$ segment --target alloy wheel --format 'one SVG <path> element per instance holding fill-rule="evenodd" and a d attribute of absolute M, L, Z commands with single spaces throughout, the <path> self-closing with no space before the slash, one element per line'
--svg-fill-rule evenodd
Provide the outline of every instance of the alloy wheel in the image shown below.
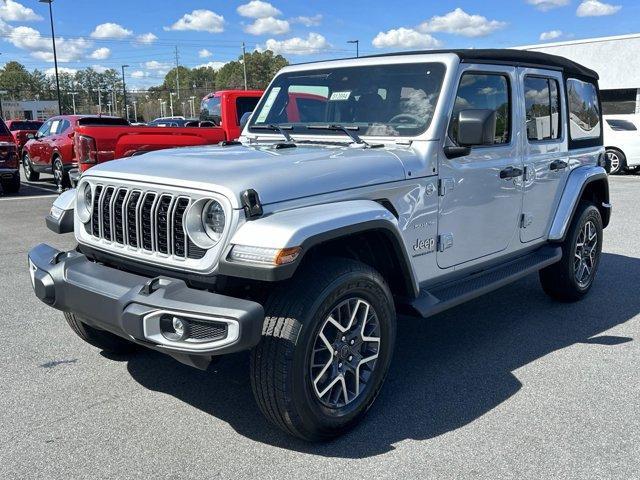
<path fill-rule="evenodd" d="M 28 180 L 31 175 L 32 171 L 31 170 L 30 160 L 29 160 L 28 156 L 25 156 L 23 159 L 23 169 Z"/>
<path fill-rule="evenodd" d="M 381 346 L 380 323 L 377 314 L 371 304 L 361 298 L 353 297 L 342 301 L 333 308 L 321 327 L 314 343 L 310 367 L 310 377 L 315 395 L 322 404 L 333 409 L 340 408 L 360 398 L 375 370 Z"/>
<path fill-rule="evenodd" d="M 606 154 L 609 160 L 610 164 L 610 173 L 613 174 L 617 174 L 620 169 L 620 159 L 618 155 L 614 152 L 609 150 Z"/>
<path fill-rule="evenodd" d="M 597 260 L 597 256 L 598 236 L 596 227 L 592 220 L 588 220 L 583 226 L 578 236 L 574 256 L 574 273 L 576 281 L 581 288 L 588 286 L 593 276 Z"/>

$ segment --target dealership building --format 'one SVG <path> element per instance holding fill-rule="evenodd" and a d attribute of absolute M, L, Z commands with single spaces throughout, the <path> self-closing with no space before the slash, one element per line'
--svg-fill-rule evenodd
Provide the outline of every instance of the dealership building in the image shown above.
<path fill-rule="evenodd" d="M 45 120 L 58 113 L 58 105 L 57 101 L 40 100 L 30 101 L 18 101 L 2 99 L 0 105 L 3 119 Z"/>
<path fill-rule="evenodd" d="M 604 114 L 640 114 L 640 33 L 634 34 L 549 43 L 515 47 L 519 49 L 535 51 L 566 57 L 596 71 L 600 77 L 599 85 L 601 90 Z"/>

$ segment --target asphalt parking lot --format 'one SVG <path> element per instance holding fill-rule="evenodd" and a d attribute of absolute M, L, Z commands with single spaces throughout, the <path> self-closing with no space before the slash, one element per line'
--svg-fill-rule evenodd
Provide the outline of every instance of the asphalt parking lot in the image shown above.
<path fill-rule="evenodd" d="M 51 183 L 30 185 L 17 197 L 0 197 L 0 303 L 1 367 L 0 478 L 415 478 L 640 479 L 640 299 L 636 291 L 640 281 L 640 175 L 610 178 L 614 216 L 606 232 L 600 272 L 590 297 L 572 305 L 554 303 L 543 294 L 534 276 L 426 321 L 400 318 L 395 358 L 386 385 L 363 425 L 332 443 L 314 445 L 293 440 L 266 423 L 254 402 L 248 380 L 248 355 L 238 354 L 226 357 L 204 373 L 151 351 L 128 357 L 109 356 L 82 342 L 67 327 L 61 315 L 38 301 L 32 293 L 26 266 L 27 249 L 41 241 L 68 248 L 75 244 L 71 235 L 57 236 L 46 229 L 43 219 L 53 200 Z"/>

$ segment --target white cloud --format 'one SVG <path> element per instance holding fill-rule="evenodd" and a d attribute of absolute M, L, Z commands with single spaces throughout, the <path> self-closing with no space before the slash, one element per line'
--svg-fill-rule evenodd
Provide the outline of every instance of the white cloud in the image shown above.
<path fill-rule="evenodd" d="M 42 20 L 41 16 L 35 13 L 33 9 L 27 7 L 13 0 L 4 0 L 0 6 L 0 19 L 7 21 L 35 21 Z"/>
<path fill-rule="evenodd" d="M 289 22 L 285 20 L 277 19 L 273 17 L 267 17 L 265 18 L 257 18 L 254 23 L 245 27 L 244 31 L 253 35 L 266 35 L 264 34 L 279 35 L 289 33 L 290 27 Z"/>
<path fill-rule="evenodd" d="M 543 41 L 547 41 L 556 39 L 562 36 L 563 32 L 559 30 L 553 30 L 549 31 L 543 32 L 540 35 L 539 39 Z"/>
<path fill-rule="evenodd" d="M 211 68 L 216 71 L 223 67 L 227 62 L 213 61 L 212 61 L 198 65 L 192 68 Z"/>
<path fill-rule="evenodd" d="M 318 53 L 330 46 L 325 37 L 316 33 L 309 33 L 306 39 L 298 37 L 291 38 L 286 40 L 280 41 L 273 39 L 269 39 L 266 41 L 264 46 L 257 46 L 257 50 L 270 50 L 277 54 L 305 55 Z"/>
<path fill-rule="evenodd" d="M 422 23 L 417 29 L 423 32 L 428 33 L 441 32 L 470 37 L 479 37 L 488 35 L 506 26 L 505 22 L 494 20 L 490 20 L 483 16 L 469 14 L 460 8 L 458 8 L 442 16 L 434 16 L 429 20 Z"/>
<path fill-rule="evenodd" d="M 164 27 L 164 30 L 174 30 L 183 31 L 187 30 L 198 31 L 203 31 L 211 33 L 220 33 L 224 31 L 224 17 L 212 11 L 203 9 L 198 9 L 186 14 L 185 15 L 169 27 Z"/>
<path fill-rule="evenodd" d="M 153 44 L 158 38 L 155 34 L 154 34 L 150 32 L 148 33 L 142 34 L 137 36 L 136 38 L 136 42 L 140 44 L 147 45 Z"/>
<path fill-rule="evenodd" d="M 125 28 L 120 25 L 115 23 L 108 22 L 96 26 L 96 27 L 90 36 L 97 39 L 121 39 L 126 38 L 132 35 L 134 33 L 132 31 Z"/>
<path fill-rule="evenodd" d="M 168 63 L 159 62 L 155 60 L 151 60 L 153 61 L 148 61 L 144 63 L 144 65 L 147 69 L 152 70 L 157 70 L 166 71 L 172 68 L 174 66 Z"/>
<path fill-rule="evenodd" d="M 612 15 L 618 12 L 622 7 L 618 5 L 613 5 L 601 2 L 598 0 L 584 0 L 578 7 L 576 11 L 577 16 L 580 17 L 605 16 Z"/>
<path fill-rule="evenodd" d="M 300 16 L 289 19 L 293 23 L 298 23 L 304 25 L 305 27 L 318 26 L 322 23 L 323 16 L 322 14 L 318 14 L 313 16 Z"/>
<path fill-rule="evenodd" d="M 261 18 L 272 17 L 280 15 L 281 11 L 276 8 L 270 3 L 259 0 L 253 0 L 246 4 L 240 5 L 237 9 L 238 14 L 244 17 L 253 18 Z"/>
<path fill-rule="evenodd" d="M 58 67 L 58 73 L 61 74 L 65 73 L 66 74 L 75 75 L 78 70 L 76 69 L 64 67 Z M 44 71 L 45 75 L 49 77 L 55 77 L 55 67 L 51 67 L 53 68 L 49 68 Z"/>
<path fill-rule="evenodd" d="M 22 26 L 12 28 L 5 24 L 2 26 L 3 32 L 8 37 L 5 39 L 17 48 L 29 51 L 32 57 L 42 61 L 53 62 L 53 55 L 51 39 L 42 37 L 39 31 L 30 27 Z M 87 50 L 91 47 L 91 42 L 83 38 L 71 39 L 67 39 L 63 37 L 57 37 L 56 40 L 58 62 L 70 62 L 80 60 L 84 58 Z"/>
<path fill-rule="evenodd" d="M 207 58 L 212 56 L 213 54 L 212 52 L 207 49 L 202 49 L 198 52 L 198 56 L 201 58 Z"/>
<path fill-rule="evenodd" d="M 527 0 L 527 4 L 528 3 L 532 5 L 539 10 L 543 11 L 547 11 L 556 8 L 568 5 L 571 0 Z"/>
<path fill-rule="evenodd" d="M 131 73 L 131 77 L 138 79 L 144 78 L 145 77 L 149 75 L 148 72 L 145 72 L 141 70 L 136 70 Z"/>
<path fill-rule="evenodd" d="M 111 51 L 109 48 L 103 47 L 97 49 L 90 54 L 89 57 L 93 59 L 100 60 L 104 60 L 110 57 L 111 55 Z"/>
<path fill-rule="evenodd" d="M 373 46 L 377 48 L 434 48 L 440 46 L 441 42 L 427 33 L 421 33 L 412 29 L 401 27 L 402 28 L 392 29 L 385 32 L 379 32 L 372 42 Z"/>

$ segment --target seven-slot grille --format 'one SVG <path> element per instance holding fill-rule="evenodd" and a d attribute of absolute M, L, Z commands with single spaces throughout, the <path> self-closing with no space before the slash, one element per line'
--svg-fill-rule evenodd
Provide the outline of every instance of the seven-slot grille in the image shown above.
<path fill-rule="evenodd" d="M 117 244 L 134 248 L 138 250 L 186 259 L 186 258 L 197 259 L 203 258 L 207 251 L 198 248 L 189 239 L 184 228 L 184 215 L 191 202 L 190 198 L 185 196 L 107 185 L 96 185 L 94 193 L 91 218 L 89 230 L 94 237 Z"/>

